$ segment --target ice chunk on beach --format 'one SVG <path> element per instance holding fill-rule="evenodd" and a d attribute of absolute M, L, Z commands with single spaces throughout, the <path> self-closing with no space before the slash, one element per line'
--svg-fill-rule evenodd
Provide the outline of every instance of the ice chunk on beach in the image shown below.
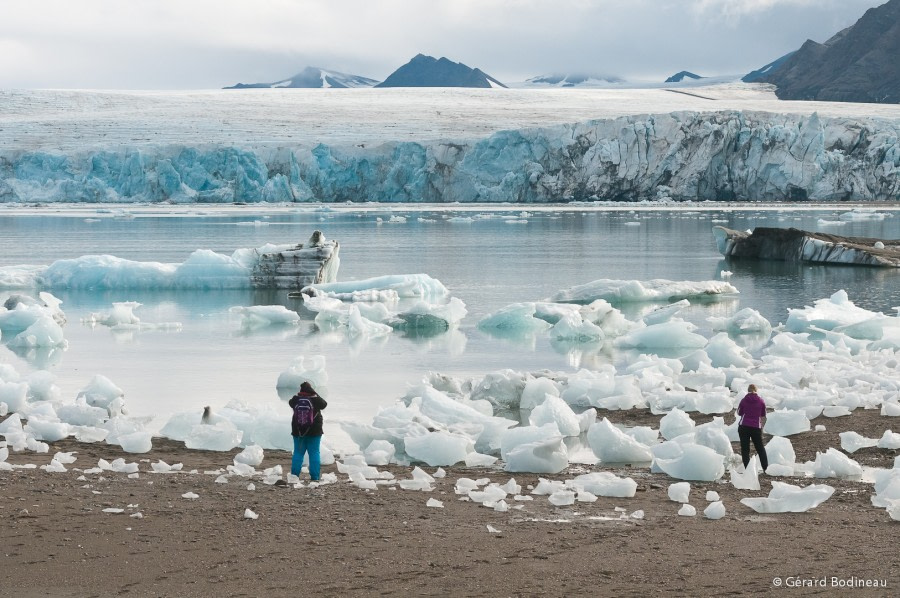
<path fill-rule="evenodd" d="M 258 519 L 259 515 L 255 512 L 249 508 L 245 508 L 245 510 L 243 514 L 243 518 L 245 519 L 254 520 Z"/>
<path fill-rule="evenodd" d="M 677 479 L 699 481 L 715 481 L 724 475 L 725 469 L 723 457 L 708 447 L 692 444 L 682 445 L 682 454 L 672 459 L 655 459 L 654 464 L 667 475 Z"/>
<path fill-rule="evenodd" d="M 634 330 L 616 339 L 616 345 L 623 348 L 650 349 L 698 348 L 706 347 L 707 338 L 693 332 L 697 327 L 689 322 L 677 319 Z"/>
<path fill-rule="evenodd" d="M 554 438 L 562 438 L 555 424 L 552 423 L 541 426 L 521 426 L 513 427 L 503 431 L 500 437 L 500 444 L 501 458 L 506 459 L 507 453 L 518 446 L 522 445 Z"/>
<path fill-rule="evenodd" d="M 560 396 L 560 390 L 556 383 L 551 379 L 543 377 L 529 379 L 526 383 L 522 391 L 519 406 L 520 409 L 532 409 L 542 403 L 548 395 L 558 397 Z"/>
<path fill-rule="evenodd" d="M 545 399 L 541 404 L 534 408 L 529 416 L 529 421 L 532 426 L 539 427 L 546 424 L 555 424 L 560 433 L 566 436 L 578 436 L 581 431 L 578 417 L 567 403 L 557 396 L 547 395 Z"/>
<path fill-rule="evenodd" d="M 884 449 L 895 450 L 900 449 L 900 434 L 894 433 L 890 430 L 886 430 L 881 438 L 877 442 L 877 447 Z"/>
<path fill-rule="evenodd" d="M 729 467 L 730 479 L 731 483 L 736 489 L 753 490 L 760 490 L 760 485 L 758 475 L 757 457 L 755 455 L 750 461 L 748 465 L 743 471 L 739 471 L 733 467 Z"/>
<path fill-rule="evenodd" d="M 471 439 L 463 435 L 442 431 L 429 432 L 424 435 L 415 437 L 405 437 L 404 442 L 404 450 L 412 459 L 423 462 L 431 466 L 453 465 L 465 460 L 467 455 L 474 450 L 474 444 Z"/>
<path fill-rule="evenodd" d="M 399 480 L 400 487 L 406 490 L 431 491 L 434 489 L 434 478 L 419 467 L 414 467 L 412 474 L 412 479 L 406 480 Z"/>
<path fill-rule="evenodd" d="M 691 517 L 695 516 L 697 512 L 695 507 L 691 505 L 684 503 L 678 512 L 678 516 L 686 516 Z"/>
<path fill-rule="evenodd" d="M 769 464 L 775 464 L 793 467 L 796 461 L 796 456 L 792 445 L 789 439 L 779 436 L 773 436 L 765 446 Z"/>
<path fill-rule="evenodd" d="M 708 447 L 724 457 L 729 459 L 733 454 L 733 448 L 722 418 L 714 418 L 714 421 L 695 428 L 694 436 L 695 442 L 699 445 Z"/>
<path fill-rule="evenodd" d="M 865 437 L 853 431 L 847 431 L 839 434 L 841 441 L 841 448 L 845 451 L 851 454 L 862 448 L 866 448 L 875 447 L 879 441 L 875 439 Z"/>
<path fill-rule="evenodd" d="M 243 432 L 236 427 L 232 422 L 223 419 L 214 424 L 197 424 L 191 427 L 190 432 L 184 441 L 187 448 L 192 449 L 219 451 L 228 451 L 238 446 L 243 438 Z"/>
<path fill-rule="evenodd" d="M 602 463 L 644 463 L 652 461 L 652 456 L 648 447 L 615 426 L 605 417 L 600 421 L 593 424 L 588 431 L 587 440 L 593 452 Z"/>
<path fill-rule="evenodd" d="M 180 463 L 174 464 L 170 464 L 160 459 L 156 462 L 150 464 L 151 466 L 151 470 L 155 473 L 171 473 L 181 471 L 184 465 Z"/>
<path fill-rule="evenodd" d="M 83 397 L 87 404 L 93 406 L 108 409 L 113 402 L 117 399 L 124 398 L 124 391 L 103 375 L 97 374 L 92 379 L 89 384 L 78 393 L 77 397 Z"/>
<path fill-rule="evenodd" d="M 7 381 L 0 380 L 0 401 L 6 404 L 9 412 L 16 413 L 23 411 L 27 403 L 27 395 L 29 387 L 27 382 Z"/>
<path fill-rule="evenodd" d="M 143 430 L 138 430 L 127 434 L 122 434 L 118 436 L 117 443 L 122 447 L 123 451 L 130 453 L 144 453 L 149 452 L 152 448 L 152 435 L 149 431 Z"/>
<path fill-rule="evenodd" d="M 766 420 L 764 427 L 764 433 L 776 436 L 788 436 L 805 432 L 810 430 L 810 422 L 806 415 L 805 411 L 796 410 L 780 409 L 768 414 Z"/>
<path fill-rule="evenodd" d="M 881 408 L 881 415 L 889 417 L 900 417 L 900 403 L 896 402 L 888 401 L 884 401 Z"/>
<path fill-rule="evenodd" d="M 73 403 L 69 403 L 58 406 L 56 410 L 60 420 L 72 425 L 96 427 L 105 422 L 109 417 L 109 413 L 107 409 L 88 405 L 83 396 L 77 398 Z"/>
<path fill-rule="evenodd" d="M 568 453 L 561 434 L 542 440 L 518 445 L 506 453 L 505 460 L 505 470 L 511 472 L 552 473 L 558 473 L 568 466 Z"/>
<path fill-rule="evenodd" d="M 444 506 L 442 501 L 437 500 L 433 498 L 429 498 L 427 502 L 426 503 L 426 507 L 435 508 L 443 508 Z"/>
<path fill-rule="evenodd" d="M 232 459 L 236 463 L 243 463 L 257 468 L 262 462 L 264 458 L 264 451 L 262 447 L 254 444 L 246 447 Z"/>
<path fill-rule="evenodd" d="M 621 477 L 609 472 L 594 472 L 577 476 L 572 480 L 567 481 L 566 485 L 580 492 L 586 492 L 596 496 L 626 498 L 634 497 L 637 489 L 637 484 L 631 477 Z"/>
<path fill-rule="evenodd" d="M 833 448 L 829 448 L 825 453 L 817 452 L 815 460 L 812 466 L 813 476 L 820 478 L 835 478 L 854 477 L 861 476 L 863 472 L 862 467 L 855 461 Z"/>
<path fill-rule="evenodd" d="M 364 450 L 364 455 L 366 464 L 374 466 L 387 465 L 393 460 L 396 450 L 394 444 L 386 440 L 378 439 L 374 439 Z"/>
<path fill-rule="evenodd" d="M 669 302 L 682 299 L 707 298 L 711 296 L 727 294 L 737 294 L 738 290 L 729 283 L 721 281 L 682 282 L 659 279 L 645 281 L 602 279 L 560 291 L 550 299 L 555 302 L 590 303 L 600 298 L 611 303 L 664 301 Z"/>
<path fill-rule="evenodd" d="M 574 491 L 564 490 L 560 490 L 555 492 L 548 497 L 549 502 L 555 506 L 567 506 L 575 504 L 576 493 Z"/>
<path fill-rule="evenodd" d="M 796 513 L 805 512 L 816 507 L 831 497 L 834 492 L 834 488 L 827 485 L 818 485 L 814 484 L 806 487 L 802 487 L 772 480 L 772 489 L 767 497 L 749 497 L 741 499 L 741 502 L 758 513 L 777 513 L 792 512 Z"/>
<path fill-rule="evenodd" d="M 726 514 L 726 508 L 721 500 L 710 503 L 705 509 L 704 512 L 704 516 L 709 519 L 716 520 L 723 518 Z"/>
<path fill-rule="evenodd" d="M 41 418 L 31 415 L 24 427 L 24 432 L 37 440 L 43 440 L 49 442 L 55 442 L 67 437 L 70 433 L 70 429 L 69 425 L 61 422 L 55 418 L 53 420 Z"/>
<path fill-rule="evenodd" d="M 705 348 L 705 350 L 711 360 L 713 367 L 718 368 L 736 367 L 737 368 L 747 368 L 753 366 L 753 360 L 750 354 L 729 337 L 728 334 L 723 332 L 716 335 L 711 338 Z"/>
<path fill-rule="evenodd" d="M 690 482 L 679 482 L 677 483 L 673 483 L 668 486 L 667 493 L 669 499 L 676 502 L 685 503 L 689 503 L 690 486 Z"/>
<path fill-rule="evenodd" d="M 688 414 L 677 408 L 674 408 L 660 420 L 660 432 L 665 439 L 670 440 L 675 438 L 680 435 L 689 433 L 694 430 L 695 424 Z"/>

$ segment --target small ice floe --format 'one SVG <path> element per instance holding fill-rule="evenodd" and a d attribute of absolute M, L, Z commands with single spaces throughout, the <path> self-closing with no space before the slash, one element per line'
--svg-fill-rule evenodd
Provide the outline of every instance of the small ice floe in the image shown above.
<path fill-rule="evenodd" d="M 181 497 L 187 499 L 191 499 L 191 500 L 199 498 L 199 495 L 193 492 L 189 492 L 182 494 Z"/>
<path fill-rule="evenodd" d="M 733 272 L 725 270 L 721 270 L 723 271 L 720 271 L 720 278 L 725 279 L 726 279 L 730 278 L 733 274 Z"/>
<path fill-rule="evenodd" d="M 248 508 L 246 508 L 243 514 L 243 518 L 246 519 L 254 520 L 258 519 L 259 515 L 255 512 Z"/>

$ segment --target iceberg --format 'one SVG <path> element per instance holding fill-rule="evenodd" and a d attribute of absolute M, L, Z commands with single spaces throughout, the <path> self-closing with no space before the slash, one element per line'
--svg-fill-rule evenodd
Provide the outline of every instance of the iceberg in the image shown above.
<path fill-rule="evenodd" d="M 818 506 L 832 496 L 835 490 L 832 486 L 815 484 L 805 487 L 801 487 L 777 481 L 772 481 L 772 489 L 767 497 L 750 497 L 741 499 L 741 503 L 749 507 L 758 513 L 777 513 L 792 512 L 796 513 L 805 512 Z"/>
<path fill-rule="evenodd" d="M 822 263 L 852 264 L 885 267 L 900 267 L 900 240 L 882 240 L 866 238 L 843 237 L 819 232 L 812 232 L 791 228 L 786 229 L 765 227 L 759 227 L 750 232 L 737 231 L 716 225 L 713 230 L 719 252 L 725 257 Z M 820 224 L 842 224 L 845 222 L 833 222 L 819 220 Z"/>
<path fill-rule="evenodd" d="M 434 301 L 445 298 L 449 293 L 445 286 L 439 281 L 426 274 L 411 274 L 409 275 L 390 275 L 355 281 L 335 282 L 325 282 L 309 285 L 302 288 L 300 292 L 307 295 L 318 296 L 322 295 L 346 301 L 379 301 L 387 297 L 397 299 L 407 299 L 414 298 Z"/>
<path fill-rule="evenodd" d="M 736 295 L 739 291 L 729 283 L 721 281 L 705 281 L 699 282 L 656 279 L 643 281 L 635 280 L 621 280 L 602 279 L 557 292 L 550 301 L 584 304 L 588 304 L 601 299 L 613 304 L 620 303 L 647 302 L 671 302 L 683 299 L 707 299 L 723 295 Z"/>
<path fill-rule="evenodd" d="M 708 342 L 706 338 L 693 332 L 697 326 L 683 320 L 672 320 L 637 329 L 620 337 L 616 341 L 616 346 L 624 348 L 649 349 L 699 349 L 705 347 Z"/>
<path fill-rule="evenodd" d="M 328 283 L 336 278 L 339 261 L 337 257 L 339 244 L 335 241 L 326 241 L 324 245 L 302 249 L 302 245 L 267 245 L 254 249 L 238 249 L 230 256 L 199 248 L 180 263 L 142 262 L 120 258 L 110 255 L 89 255 L 71 259 L 58 260 L 47 266 L 14 266 L 0 267 L 0 288 L 80 289 L 111 290 L 131 289 L 152 290 L 190 289 L 197 290 L 268 288 L 300 288 L 314 282 Z M 265 270 L 269 261 L 297 264 L 297 271 L 290 274 L 270 273 Z M 315 257 L 290 259 L 285 254 L 307 252 L 315 252 Z"/>

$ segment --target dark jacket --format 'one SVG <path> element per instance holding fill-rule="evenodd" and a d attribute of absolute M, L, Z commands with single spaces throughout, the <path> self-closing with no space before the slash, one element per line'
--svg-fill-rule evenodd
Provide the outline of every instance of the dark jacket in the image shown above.
<path fill-rule="evenodd" d="M 327 407 L 327 402 L 316 393 L 309 393 L 299 392 L 289 400 L 289 406 L 293 409 L 296 403 L 299 398 L 307 398 L 311 401 L 315 411 L 315 416 L 313 424 L 302 429 L 298 425 L 294 420 L 292 415 L 292 436 L 319 436 L 323 435 L 323 419 L 321 411 Z"/>

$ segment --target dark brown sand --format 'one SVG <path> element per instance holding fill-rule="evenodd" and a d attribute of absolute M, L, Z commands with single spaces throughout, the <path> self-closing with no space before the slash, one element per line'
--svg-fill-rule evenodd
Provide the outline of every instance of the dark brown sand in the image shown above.
<path fill-rule="evenodd" d="M 736 490 L 727 482 L 692 482 L 691 503 L 699 509 L 696 518 L 676 515 L 680 505 L 669 500 L 665 490 L 675 480 L 634 467 L 610 470 L 638 481 L 637 496 L 555 507 L 543 496 L 503 514 L 459 499 L 452 488 L 459 477 L 482 478 L 505 484 L 511 475 L 499 469 L 449 468 L 433 492 L 393 490 L 362 491 L 338 474 L 339 482 L 314 489 L 270 486 L 255 478 L 256 490 L 247 490 L 248 480 L 235 478 L 225 485 L 202 472 L 227 467 L 234 454 L 187 450 L 179 443 L 157 439 L 149 454 L 129 455 L 109 445 L 54 442 L 49 454 L 12 453 L 9 462 L 47 464 L 56 450 L 78 452 L 67 473 L 48 473 L 38 469 L 0 472 L 0 595 L 5 596 L 582 596 L 671 596 L 774 595 L 897 596 L 900 592 L 897 545 L 900 524 L 870 502 L 872 486 L 858 481 L 783 479 L 792 483 L 828 483 L 837 489 L 832 498 L 808 513 L 758 515 L 738 501 L 745 496 L 766 496 L 772 485 L 763 475 L 761 492 Z M 849 417 L 814 420 L 827 426 L 827 431 L 791 437 L 800 462 L 813 459 L 816 452 L 841 445 L 837 433 L 848 429 L 876 439 L 896 421 L 872 411 L 859 410 Z M 139 479 L 119 473 L 88 474 L 87 481 L 78 481 L 79 471 L 118 457 L 140 464 Z M 865 466 L 891 467 L 896 451 L 866 448 L 852 456 Z M 706 490 L 718 491 L 728 511 L 722 520 L 703 518 Z M 658 424 L 658 417 L 645 413 L 603 413 L 631 424 Z M 185 465 L 183 473 L 151 474 L 148 462 L 158 460 Z M 832 578 L 844 583 L 849 579 L 884 581 L 888 588 L 835 587 Z M 268 451 L 262 467 L 289 466 L 289 453 Z M 572 467 L 562 474 L 542 477 L 562 480 L 600 467 Z M 523 487 L 538 482 L 537 474 L 511 474 Z M 387 467 L 398 478 L 410 478 L 411 468 Z M 442 509 L 425 507 L 430 497 L 444 502 Z M 259 514 L 256 520 L 243 519 L 246 507 Z M 104 508 L 123 508 L 121 515 L 103 512 Z M 785 587 L 796 583 L 821 584 L 825 586 Z M 189 491 L 200 495 L 192 501 L 181 496 Z M 643 520 L 628 516 L 643 509 Z"/>

